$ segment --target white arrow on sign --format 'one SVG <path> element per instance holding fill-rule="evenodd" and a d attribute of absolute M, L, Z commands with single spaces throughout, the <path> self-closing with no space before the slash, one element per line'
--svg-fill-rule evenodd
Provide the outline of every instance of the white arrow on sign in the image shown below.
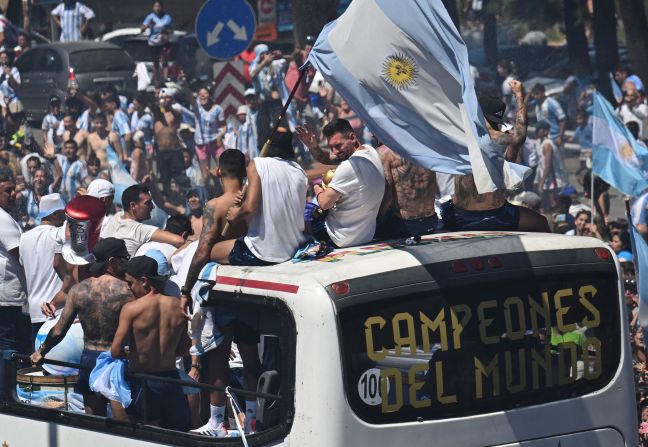
<path fill-rule="evenodd" d="M 233 20 L 229 20 L 227 24 L 230 29 L 234 34 L 234 39 L 239 40 L 243 40 L 243 41 L 247 40 L 247 32 L 245 26 L 238 27 L 240 26 L 235 22 Z"/>
<path fill-rule="evenodd" d="M 224 25 L 222 22 L 218 22 L 215 26 L 212 31 L 207 33 L 207 45 L 208 47 L 216 44 L 220 41 L 219 36 L 220 33 L 224 27 Z"/>

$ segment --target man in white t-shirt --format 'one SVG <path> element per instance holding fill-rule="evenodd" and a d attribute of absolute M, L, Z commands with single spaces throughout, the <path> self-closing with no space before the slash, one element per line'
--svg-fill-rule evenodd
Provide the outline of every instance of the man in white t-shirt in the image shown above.
<path fill-rule="evenodd" d="M 34 340 L 38 331 L 49 315 L 53 315 L 54 308 L 63 308 L 67 291 L 71 284 L 63 284 L 67 276 L 67 264 L 61 254 L 62 247 L 65 242 L 65 202 L 59 193 L 55 193 L 41 197 L 38 218 L 42 219 L 40 225 L 23 234 L 20 240 L 20 261 L 24 268 L 27 288 L 29 310 L 32 326 L 32 336 Z M 43 306 L 51 302 L 53 306 L 47 306 L 43 313 Z"/>
<path fill-rule="evenodd" d="M 338 247 L 346 247 L 365 244 L 373 239 L 376 226 L 376 219 L 385 189 L 385 180 L 383 167 L 378 152 L 370 145 L 361 145 L 348 121 L 343 119 L 337 119 L 325 126 L 323 132 L 333 155 L 339 164 L 331 181 L 326 189 L 316 185 L 315 190 L 316 198 L 320 208 L 328 211 L 324 227 L 313 221 L 313 233 L 317 240 L 330 240 Z M 301 126 L 295 132 L 319 162 L 326 164 L 337 164 L 319 148 L 315 135 Z"/>
<path fill-rule="evenodd" d="M 22 311 L 23 305 L 27 303 L 27 296 L 25 290 L 25 282 L 23 269 L 19 262 L 20 255 L 19 246 L 22 231 L 19 225 L 9 214 L 15 206 L 15 184 L 10 171 L 3 169 L 0 172 L 0 309 L 0 350 L 11 350 L 24 351 L 29 348 L 29 330 L 28 320 L 23 318 Z M 4 368 L 0 368 L 0 396 L 4 390 Z"/>
<path fill-rule="evenodd" d="M 185 242 L 182 237 L 151 225 L 147 225 L 142 222 L 151 218 L 151 213 L 154 206 L 148 188 L 143 185 L 137 184 L 129 187 L 122 193 L 122 203 L 124 211 L 115 215 L 101 228 L 101 238 L 113 237 L 124 241 L 130 256 L 134 257 L 139 247 L 145 243 L 151 241 L 167 243 L 179 248 Z"/>

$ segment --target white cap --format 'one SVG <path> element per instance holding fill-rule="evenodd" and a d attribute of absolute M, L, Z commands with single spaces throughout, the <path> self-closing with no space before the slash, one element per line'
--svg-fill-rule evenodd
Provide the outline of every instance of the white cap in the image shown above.
<path fill-rule="evenodd" d="M 115 194 L 115 190 L 114 185 L 110 182 L 106 180 L 102 179 L 95 179 L 89 184 L 87 192 L 88 192 L 88 195 L 101 199 Z"/>
<path fill-rule="evenodd" d="M 237 112 L 236 114 L 238 115 L 242 114 L 246 116 L 249 111 L 249 109 L 246 105 L 242 105 L 238 107 Z"/>
<path fill-rule="evenodd" d="M 61 195 L 57 193 L 52 193 L 54 194 L 49 194 L 42 197 L 39 204 L 39 212 L 37 216 L 38 218 L 42 219 L 49 216 L 55 212 L 61 210 L 65 210 L 66 204 Z"/>
<path fill-rule="evenodd" d="M 257 94 L 254 88 L 249 88 L 244 91 L 244 97 L 251 96 L 256 96 Z"/>
<path fill-rule="evenodd" d="M 177 90 L 173 88 L 172 88 L 165 87 L 160 90 L 160 96 L 163 97 L 170 97 L 172 98 L 176 96 Z"/>

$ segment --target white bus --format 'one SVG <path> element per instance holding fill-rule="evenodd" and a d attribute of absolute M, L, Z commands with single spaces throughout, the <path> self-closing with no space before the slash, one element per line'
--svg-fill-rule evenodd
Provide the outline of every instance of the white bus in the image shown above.
<path fill-rule="evenodd" d="M 258 431 L 247 439 L 252 446 L 561 446 L 616 447 L 637 445 L 637 420 L 627 318 L 617 260 L 607 247 L 593 238 L 500 232 L 469 232 L 426 236 L 419 244 L 384 243 L 335 251 L 320 260 L 263 267 L 219 267 L 209 301 L 245 311 L 261 333 L 277 339 L 267 356 L 273 360 L 260 391 L 280 396 L 275 399 L 259 399 Z M 58 409 L 47 409 L 19 402 L 14 395 L 0 404 L 0 444 L 8 446 L 133 446 L 158 445 L 203 446 L 243 446 L 241 438 L 218 439 L 166 430 L 144 424 L 132 425 Z"/>

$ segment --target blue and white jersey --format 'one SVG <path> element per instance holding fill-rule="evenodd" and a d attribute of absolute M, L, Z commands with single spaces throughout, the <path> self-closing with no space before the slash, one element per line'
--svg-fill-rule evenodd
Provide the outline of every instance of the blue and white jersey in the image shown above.
<path fill-rule="evenodd" d="M 47 135 L 48 142 L 52 144 L 58 148 L 61 144 L 53 137 L 58 136 L 59 125 L 62 124 L 63 114 L 61 113 L 57 116 L 49 112 L 43 119 L 41 126 L 41 130 L 44 135 Z"/>
<path fill-rule="evenodd" d="M 121 145 L 123 150 L 127 149 L 126 148 L 126 144 L 125 135 L 131 133 L 130 121 L 128 116 L 121 109 L 117 109 L 114 113 L 111 130 L 119 136 Z"/>
<path fill-rule="evenodd" d="M 248 112 L 247 121 L 239 127 L 239 136 L 237 140 L 237 149 L 248 155 L 249 159 L 251 160 L 259 155 L 258 144 L 258 137 L 256 129 L 256 125 L 252 122 L 251 112 Z M 254 118 L 256 118 L 256 114 L 254 114 Z"/>
<path fill-rule="evenodd" d="M 149 26 L 150 32 L 148 40 L 148 44 L 151 46 L 159 46 L 164 44 L 165 40 L 162 36 L 162 31 L 166 29 L 172 29 L 173 25 L 172 18 L 168 13 L 160 17 L 152 11 L 149 15 L 147 15 L 143 22 L 144 25 Z"/>
<path fill-rule="evenodd" d="M 57 153 L 57 159 L 62 170 L 63 174 L 60 190 L 60 192 L 64 199 L 68 202 L 76 196 L 76 191 L 81 187 L 83 180 L 87 174 L 87 168 L 84 162 L 78 159 L 73 161 L 68 160 L 67 158 Z"/>
<path fill-rule="evenodd" d="M 5 99 L 6 99 L 7 104 L 17 98 L 17 94 L 13 87 L 9 83 L 9 77 L 2 72 L 0 76 L 0 92 Z M 19 86 L 21 83 L 21 79 L 19 71 L 16 67 L 11 67 L 11 74 L 14 79 Z"/>
<path fill-rule="evenodd" d="M 640 224 L 644 225 L 648 225 L 648 192 L 636 199 L 632 206 L 632 210 L 631 214 L 632 218 L 632 223 L 636 226 Z"/>
<path fill-rule="evenodd" d="M 535 109 L 537 121 L 546 121 L 549 123 L 550 127 L 549 137 L 553 140 L 559 136 L 560 132 L 560 122 L 566 119 L 566 116 L 559 102 L 553 98 L 547 97 L 541 106 L 536 105 L 536 109 Z"/>
<path fill-rule="evenodd" d="M 219 125 L 225 121 L 224 112 L 220 105 L 214 104 L 210 110 L 206 110 L 197 102 L 190 110 L 178 104 L 174 104 L 174 109 L 182 112 L 182 122 L 192 124 L 195 129 L 194 138 L 195 144 L 199 145 L 203 145 L 216 140 L 220 136 L 222 136 L 224 126 Z"/>
<path fill-rule="evenodd" d="M 61 26 L 60 42 L 65 42 L 82 40 L 81 29 L 84 19 L 89 20 L 95 17 L 94 11 L 85 5 L 79 2 L 75 2 L 71 7 L 66 7 L 65 3 L 62 2 L 53 10 L 51 14 L 60 18 Z"/>
<path fill-rule="evenodd" d="M 133 132 L 140 131 L 144 134 L 144 144 L 152 144 L 153 138 L 153 120 L 152 116 L 147 109 L 143 115 L 139 116 L 135 111 L 131 116 L 130 127 Z"/>

